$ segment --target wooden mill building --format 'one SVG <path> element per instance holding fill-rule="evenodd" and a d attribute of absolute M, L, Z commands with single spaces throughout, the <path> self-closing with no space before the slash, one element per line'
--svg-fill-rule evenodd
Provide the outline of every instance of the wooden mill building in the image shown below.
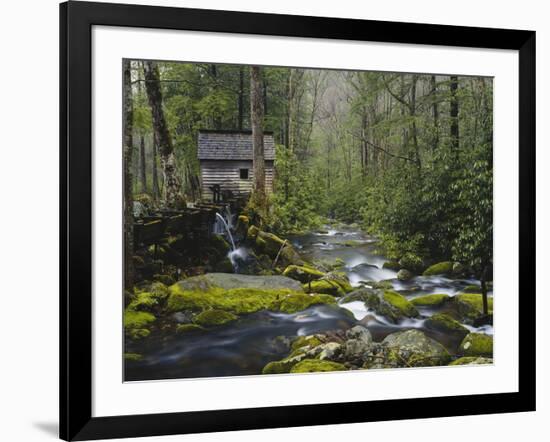
<path fill-rule="evenodd" d="M 251 131 L 209 130 L 200 130 L 198 134 L 198 157 L 200 164 L 201 196 L 205 200 L 215 200 L 215 192 L 220 191 L 222 196 L 243 196 L 251 192 L 253 184 L 253 147 Z M 269 132 L 264 132 L 265 183 L 267 193 L 271 193 L 273 189 L 273 183 L 275 150 L 273 134 Z"/>

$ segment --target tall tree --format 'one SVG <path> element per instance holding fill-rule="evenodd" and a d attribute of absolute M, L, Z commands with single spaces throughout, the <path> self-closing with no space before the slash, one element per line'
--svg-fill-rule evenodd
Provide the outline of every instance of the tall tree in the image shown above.
<path fill-rule="evenodd" d="M 158 148 L 157 145 L 156 136 L 153 132 L 152 155 L 152 188 L 153 198 L 156 202 L 160 196 L 160 191 L 158 178 L 157 159 L 157 152 Z"/>
<path fill-rule="evenodd" d="M 253 144 L 253 159 L 254 181 L 254 192 L 256 201 L 263 206 L 265 205 L 265 170 L 264 147 L 263 121 L 264 117 L 262 81 L 262 75 L 261 68 L 257 66 L 251 66 L 251 85 L 250 89 L 251 113 L 251 121 Z"/>
<path fill-rule="evenodd" d="M 153 62 L 147 60 L 144 64 L 145 81 L 148 99 L 152 114 L 153 129 L 157 140 L 164 179 L 163 198 L 163 203 L 166 207 L 177 208 L 181 202 L 181 185 L 177 170 L 177 164 L 172 141 L 162 106 L 162 96 L 158 66 Z"/>
<path fill-rule="evenodd" d="M 147 186 L 146 165 L 145 142 L 145 136 L 143 132 L 140 133 L 140 177 L 141 193 L 147 193 Z"/>
<path fill-rule="evenodd" d="M 458 157 L 459 143 L 459 106 L 457 93 L 458 89 L 458 76 L 451 76 L 450 79 L 450 129 L 451 145 L 451 149 L 454 153 L 456 158 Z"/>
<path fill-rule="evenodd" d="M 131 64 L 130 60 L 124 60 L 123 70 L 124 72 L 124 107 L 125 111 L 124 128 L 124 230 L 125 234 L 124 241 L 124 264 L 125 270 L 124 283 L 125 290 L 132 290 L 134 278 L 133 253 L 134 246 L 133 241 L 133 226 L 134 222 L 133 213 L 132 175 L 131 171 L 133 143 L 133 107 L 132 94 L 131 71 Z"/>
<path fill-rule="evenodd" d="M 241 130 L 243 129 L 244 102 L 244 66 L 239 66 L 239 78 L 238 101 L 238 129 Z"/>

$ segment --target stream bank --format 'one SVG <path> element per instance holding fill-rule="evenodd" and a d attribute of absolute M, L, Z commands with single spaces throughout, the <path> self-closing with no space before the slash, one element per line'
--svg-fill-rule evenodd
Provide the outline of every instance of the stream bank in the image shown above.
<path fill-rule="evenodd" d="M 376 238 L 367 235 L 357 227 L 342 224 L 327 226 L 317 232 L 290 236 L 284 240 L 239 221 L 234 226 L 235 244 L 226 253 L 238 274 L 216 273 L 189 277 L 169 286 L 157 282 L 135 295 L 128 305 L 125 317 L 126 333 L 126 380 L 137 380 L 247 375 L 294 372 L 405 367 L 492 362 L 492 325 L 477 323 L 482 316 L 480 309 L 479 281 L 452 272 L 423 275 L 415 268 L 406 280 L 397 278 L 401 268 L 390 263 L 380 252 Z"/>

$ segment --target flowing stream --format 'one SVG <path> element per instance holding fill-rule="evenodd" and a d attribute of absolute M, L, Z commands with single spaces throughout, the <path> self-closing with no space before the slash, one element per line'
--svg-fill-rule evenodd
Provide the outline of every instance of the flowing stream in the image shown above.
<path fill-rule="evenodd" d="M 339 306 L 354 313 L 352 318 L 343 311 L 325 306 L 316 306 L 295 314 L 286 314 L 261 311 L 245 316 L 234 322 L 203 333 L 180 335 L 153 334 L 147 339 L 130 344 L 127 351 L 145 355 L 142 361 L 128 365 L 125 375 L 127 381 L 135 380 L 247 375 L 258 374 L 267 363 L 285 357 L 288 353 L 288 339 L 298 336 L 349 328 L 360 323 L 368 328 L 377 342 L 389 334 L 401 330 L 418 328 L 441 343 L 451 352 L 458 344 L 456 337 L 446 336 L 425 327 L 425 319 L 437 312 L 442 308 L 418 308 L 421 317 L 407 319 L 395 324 L 369 310 L 362 301 L 347 301 L 346 295 L 338 300 Z M 381 267 L 387 259 L 378 252 L 376 239 L 351 226 L 343 226 L 314 233 L 292 236 L 288 238 L 304 259 L 319 263 L 334 263 L 338 260 L 354 287 L 369 281 L 391 280 L 394 288 L 409 299 L 431 293 L 443 293 L 454 296 L 466 286 L 480 282 L 472 279 L 451 279 L 440 276 L 418 276 L 407 282 L 402 282 L 396 279 L 397 272 Z M 222 221 L 232 245 L 232 256 L 247 254 L 245 249 L 236 248 L 228 224 L 222 216 L 216 215 Z M 475 327 L 467 326 L 469 330 L 493 334 L 492 326 Z"/>

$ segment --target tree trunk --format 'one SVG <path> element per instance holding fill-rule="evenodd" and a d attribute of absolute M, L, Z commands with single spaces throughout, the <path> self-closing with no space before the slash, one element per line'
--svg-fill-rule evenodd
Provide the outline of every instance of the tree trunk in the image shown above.
<path fill-rule="evenodd" d="M 264 116 L 261 74 L 261 68 L 257 66 L 251 66 L 251 94 L 250 98 L 251 104 L 251 121 L 253 144 L 253 159 L 254 181 L 254 192 L 256 200 L 262 204 L 265 203 L 265 171 L 264 148 L 263 122 Z"/>
<path fill-rule="evenodd" d="M 157 146 L 156 136 L 153 132 L 152 160 L 152 188 L 153 198 L 156 202 L 160 197 L 160 191 L 158 179 L 157 160 L 157 151 L 158 147 Z"/>
<path fill-rule="evenodd" d="M 153 124 L 153 129 L 157 139 L 164 180 L 163 195 L 163 203 L 165 207 L 172 208 L 177 208 L 182 202 L 181 185 L 177 170 L 176 160 L 172 142 L 162 106 L 162 95 L 160 85 L 160 77 L 158 67 L 154 62 L 147 61 L 143 63 L 146 83 L 146 88 L 149 104 L 151 108 Z"/>
<path fill-rule="evenodd" d="M 432 113 L 434 129 L 434 132 L 432 140 L 432 150 L 434 153 L 438 146 L 439 142 L 439 114 L 437 98 L 436 96 L 437 92 L 437 88 L 436 79 L 435 75 L 432 75 L 430 80 L 431 90 L 430 94 L 432 95 Z"/>
<path fill-rule="evenodd" d="M 141 193 L 147 193 L 147 189 L 146 168 L 145 143 L 145 139 L 143 133 L 140 136 L 140 177 Z"/>
<path fill-rule="evenodd" d="M 133 223 L 134 225 L 133 212 L 132 175 L 131 170 L 133 143 L 133 111 L 131 77 L 131 66 L 129 60 L 124 60 L 124 141 L 124 272 L 124 290 L 132 290 L 134 279 L 133 252 L 134 248 L 133 239 Z"/>
<path fill-rule="evenodd" d="M 239 69 L 239 83 L 238 106 L 238 129 L 243 131 L 243 126 L 244 104 L 244 68 L 242 65 Z"/>
<path fill-rule="evenodd" d="M 456 158 L 458 158 L 459 146 L 459 122 L 458 118 L 459 114 L 459 107 L 457 94 L 458 86 L 458 77 L 454 76 L 450 76 L 450 90 L 451 94 L 450 103 L 450 120 L 451 118 L 450 127 L 451 149 L 454 153 Z"/>
<path fill-rule="evenodd" d="M 488 308 L 488 300 L 487 289 L 486 280 L 487 276 L 488 266 L 485 266 L 482 272 L 481 279 L 480 277 L 482 295 L 483 309 L 483 315 L 487 317 L 489 313 Z"/>

